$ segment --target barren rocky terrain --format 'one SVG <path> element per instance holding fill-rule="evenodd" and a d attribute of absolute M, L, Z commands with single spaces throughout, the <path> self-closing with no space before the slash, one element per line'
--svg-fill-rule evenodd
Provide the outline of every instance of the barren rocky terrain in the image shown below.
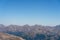
<path fill-rule="evenodd" d="M 25 40 L 23 38 L 11 35 L 4 33 L 0 32 L 0 40 Z"/>

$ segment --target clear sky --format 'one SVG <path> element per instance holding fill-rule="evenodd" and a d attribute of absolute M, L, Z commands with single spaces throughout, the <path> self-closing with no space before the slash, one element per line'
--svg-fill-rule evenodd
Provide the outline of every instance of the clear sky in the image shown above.
<path fill-rule="evenodd" d="M 60 23 L 60 1 L 58 0 L 0 0 L 0 24 L 4 24 L 7 25 L 11 24 L 22 25 L 27 24 L 32 25 L 36 24 L 45 25 L 59 25 Z"/>

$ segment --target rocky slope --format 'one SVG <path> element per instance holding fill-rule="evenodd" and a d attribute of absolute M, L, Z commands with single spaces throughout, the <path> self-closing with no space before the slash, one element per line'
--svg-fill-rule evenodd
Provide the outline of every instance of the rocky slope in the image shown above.
<path fill-rule="evenodd" d="M 4 33 L 0 32 L 0 40 L 25 40 L 23 38 L 11 35 Z"/>

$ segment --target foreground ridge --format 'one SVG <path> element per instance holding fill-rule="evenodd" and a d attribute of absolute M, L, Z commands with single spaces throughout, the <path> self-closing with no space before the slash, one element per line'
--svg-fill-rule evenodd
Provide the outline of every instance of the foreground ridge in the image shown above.
<path fill-rule="evenodd" d="M 23 38 L 12 35 L 0 32 L 0 40 L 25 40 Z"/>

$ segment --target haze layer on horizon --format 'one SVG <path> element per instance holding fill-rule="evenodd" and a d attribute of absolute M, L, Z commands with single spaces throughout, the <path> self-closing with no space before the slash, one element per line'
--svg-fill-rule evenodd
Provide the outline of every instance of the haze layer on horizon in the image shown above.
<path fill-rule="evenodd" d="M 27 24 L 32 25 L 36 24 L 43 25 L 59 25 L 60 23 L 60 1 L 58 0 L 0 0 L 0 24 L 5 24 L 6 25 L 13 24 L 22 25 Z"/>

